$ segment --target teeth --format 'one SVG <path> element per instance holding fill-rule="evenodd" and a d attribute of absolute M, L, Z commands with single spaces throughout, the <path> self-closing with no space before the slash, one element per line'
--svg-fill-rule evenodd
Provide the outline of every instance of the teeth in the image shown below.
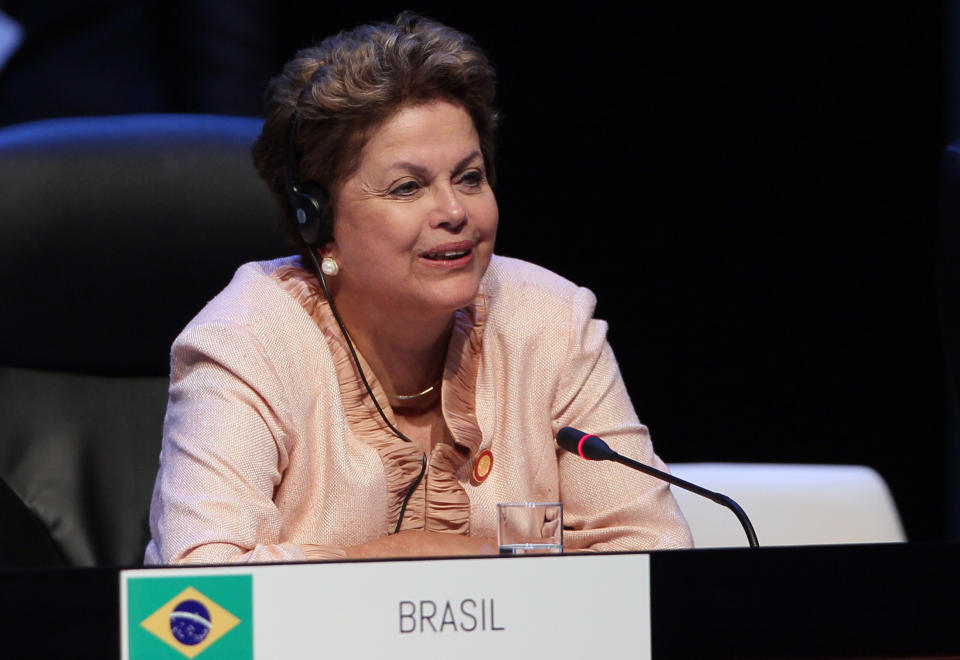
<path fill-rule="evenodd" d="M 451 251 L 425 254 L 424 256 L 429 259 L 436 260 L 450 260 L 460 258 L 468 254 L 467 250 L 463 250 L 459 251 Z"/>

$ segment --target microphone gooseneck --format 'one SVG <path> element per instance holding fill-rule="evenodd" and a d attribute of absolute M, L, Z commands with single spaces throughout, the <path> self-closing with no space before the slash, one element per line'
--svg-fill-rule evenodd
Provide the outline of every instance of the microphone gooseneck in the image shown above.
<path fill-rule="evenodd" d="M 625 457 L 612 450 L 607 443 L 597 436 L 569 427 L 564 427 L 557 434 L 556 440 L 560 447 L 587 460 L 611 460 L 667 482 L 678 487 L 709 499 L 731 510 L 736 516 L 747 536 L 750 546 L 756 549 L 759 545 L 755 531 L 745 511 L 729 496 L 709 490 L 665 472 Z"/>

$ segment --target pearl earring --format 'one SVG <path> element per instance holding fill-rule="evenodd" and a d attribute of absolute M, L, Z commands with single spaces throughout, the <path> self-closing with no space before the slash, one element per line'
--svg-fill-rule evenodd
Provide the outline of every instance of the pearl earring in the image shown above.
<path fill-rule="evenodd" d="M 331 276 L 337 275 L 339 271 L 339 264 L 334 258 L 327 256 L 322 258 L 321 265 L 321 270 L 323 274 Z"/>

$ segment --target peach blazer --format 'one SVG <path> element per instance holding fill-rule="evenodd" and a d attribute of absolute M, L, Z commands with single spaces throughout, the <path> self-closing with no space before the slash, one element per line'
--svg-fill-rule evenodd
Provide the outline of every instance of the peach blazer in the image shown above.
<path fill-rule="evenodd" d="M 322 544 L 330 558 L 344 557 L 343 548 L 388 534 L 394 529 L 404 494 L 420 472 L 423 449 L 392 436 L 367 397 L 327 305 L 310 274 L 292 257 L 243 265 L 228 286 L 193 319 L 174 342 L 168 406 L 150 516 L 152 539 L 146 551 L 145 564 L 298 561 L 306 558 L 300 544 Z M 606 323 L 592 318 L 595 302 L 593 294 L 542 268 L 519 260 L 494 256 L 474 304 L 457 311 L 440 393 L 449 439 L 429 449 L 427 473 L 408 504 L 402 527 L 496 538 L 496 503 L 508 501 L 563 501 L 565 547 L 570 549 L 638 550 L 692 547 L 691 535 L 667 484 L 612 463 L 589 462 L 556 448 L 555 432 L 568 425 L 601 435 L 617 452 L 666 470 L 653 449 L 647 428 L 638 421 L 606 337 Z M 474 461 L 486 449 L 493 453 L 492 470 L 482 482 L 473 477 Z M 369 382 L 388 415 L 393 416 L 379 382 L 364 363 Z"/>

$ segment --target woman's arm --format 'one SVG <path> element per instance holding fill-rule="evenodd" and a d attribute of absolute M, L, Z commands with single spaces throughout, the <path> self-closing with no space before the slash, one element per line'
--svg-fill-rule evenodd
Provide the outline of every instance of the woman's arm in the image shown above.
<path fill-rule="evenodd" d="M 414 556 L 427 557 L 482 555 L 492 555 L 497 553 L 497 542 L 493 539 L 472 537 L 463 535 L 421 530 L 405 530 L 400 532 L 362 544 L 345 548 L 346 556 L 350 558 L 371 558 L 410 557 Z M 309 548 L 306 556 L 311 557 Z"/>
<path fill-rule="evenodd" d="M 306 551 L 296 543 L 280 541 L 281 517 L 273 498 L 288 462 L 285 437 L 289 422 L 285 392 L 257 341 L 242 327 L 225 323 L 208 323 L 187 328 L 173 345 L 171 381 L 159 470 L 152 501 L 150 521 L 156 560 L 162 563 L 208 563 L 293 561 L 306 559 Z M 327 557 L 345 556 L 340 548 L 326 548 Z"/>
<path fill-rule="evenodd" d="M 561 499 L 564 504 L 565 541 L 570 547 L 598 550 L 638 550 L 693 547 L 690 531 L 666 483 L 610 462 L 592 462 L 558 449 L 558 463 Z M 655 453 L 647 428 L 637 418 L 611 348 L 606 340 L 606 323 L 592 318 L 596 298 L 587 289 L 580 289 L 575 297 L 569 321 L 570 332 L 564 362 L 552 412 L 554 436 L 563 426 L 571 426 L 602 437 L 615 451 L 662 470 L 668 469 Z"/>

